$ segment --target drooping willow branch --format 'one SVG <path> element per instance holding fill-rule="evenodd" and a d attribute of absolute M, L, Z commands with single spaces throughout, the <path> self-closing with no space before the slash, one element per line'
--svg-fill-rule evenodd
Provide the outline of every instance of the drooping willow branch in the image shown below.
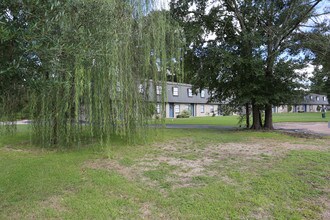
<path fill-rule="evenodd" d="M 39 46 L 34 48 L 35 52 L 40 59 L 36 76 L 30 79 L 33 86 L 27 87 L 29 96 L 28 101 L 33 122 L 33 141 L 44 146 L 58 145 L 65 146 L 86 140 L 93 139 L 103 142 L 108 142 L 112 135 L 121 135 L 132 141 L 145 135 L 148 122 L 154 113 L 155 102 L 164 103 L 166 95 L 165 90 L 159 98 L 155 94 L 156 85 L 164 86 L 169 72 L 178 76 L 182 75 L 181 51 L 182 35 L 179 28 L 175 27 L 167 17 L 167 12 L 152 10 L 154 2 L 150 0 L 136 0 L 132 1 L 114 0 L 100 0 L 96 1 L 82 0 L 73 0 L 69 1 L 57 1 L 52 5 L 45 7 L 44 19 L 38 21 L 38 26 L 34 26 L 34 42 Z M 144 88 L 141 93 L 141 84 Z"/>

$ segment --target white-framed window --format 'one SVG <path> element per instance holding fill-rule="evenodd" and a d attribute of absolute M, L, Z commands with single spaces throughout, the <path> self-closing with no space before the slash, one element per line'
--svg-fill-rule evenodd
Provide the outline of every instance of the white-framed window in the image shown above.
<path fill-rule="evenodd" d="M 173 96 L 179 96 L 179 88 L 177 87 L 172 87 L 172 92 Z"/>
<path fill-rule="evenodd" d="M 326 97 L 324 95 L 323 100 L 324 101 L 326 101 Z"/>
<path fill-rule="evenodd" d="M 156 86 L 156 93 L 157 95 L 161 95 L 162 91 L 162 87 L 160 86 Z"/>
<path fill-rule="evenodd" d="M 319 97 L 317 96 L 316 95 L 316 100 L 319 101 Z"/>
<path fill-rule="evenodd" d="M 160 114 L 160 112 L 161 108 L 159 103 L 157 103 L 156 106 L 156 113 L 159 114 Z"/>
<path fill-rule="evenodd" d="M 313 98 L 313 96 L 310 96 L 310 100 L 314 99 Z"/>
<path fill-rule="evenodd" d="M 205 109 L 204 110 L 205 106 L 203 105 L 201 105 L 201 109 L 200 107 L 201 111 L 201 113 L 204 113 Z"/>
<path fill-rule="evenodd" d="M 140 84 L 139 87 L 139 93 L 144 93 L 144 88 L 142 84 Z"/>
<path fill-rule="evenodd" d="M 205 90 L 201 90 L 201 94 L 200 92 L 201 95 L 201 98 L 205 98 Z"/>
<path fill-rule="evenodd" d="M 210 107 L 210 113 L 214 113 L 214 106 L 212 104 Z"/>
<path fill-rule="evenodd" d="M 189 88 L 187 91 L 188 95 L 188 97 L 192 97 L 193 96 L 192 89 Z"/>
<path fill-rule="evenodd" d="M 175 105 L 174 108 L 174 112 L 176 113 L 180 113 L 180 105 Z"/>

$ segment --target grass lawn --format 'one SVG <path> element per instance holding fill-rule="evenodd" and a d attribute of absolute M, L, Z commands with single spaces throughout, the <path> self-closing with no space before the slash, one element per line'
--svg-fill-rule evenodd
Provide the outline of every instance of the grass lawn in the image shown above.
<path fill-rule="evenodd" d="M 219 116 L 215 117 L 207 116 L 205 117 L 200 117 L 182 118 L 166 119 L 166 124 L 203 124 L 212 125 L 233 126 L 238 126 L 238 122 L 239 116 Z M 321 117 L 321 113 L 275 113 L 277 114 L 273 114 L 273 122 L 324 122 L 328 122 L 330 117 L 330 113 L 327 113 L 325 120 Z"/>
<path fill-rule="evenodd" d="M 329 219 L 330 201 L 330 138 L 314 139 L 297 138 L 274 132 L 228 131 L 190 129 L 185 130 L 175 129 L 167 129 L 157 133 L 150 133 L 150 142 L 142 145 L 127 146 L 119 139 L 114 140 L 112 146 L 103 146 L 93 145 L 65 150 L 57 150 L 33 147 L 28 143 L 29 135 L 25 126 L 21 126 L 17 135 L 0 136 L 0 219 L 46 219 L 50 218 L 69 219 L 323 219 Z"/>

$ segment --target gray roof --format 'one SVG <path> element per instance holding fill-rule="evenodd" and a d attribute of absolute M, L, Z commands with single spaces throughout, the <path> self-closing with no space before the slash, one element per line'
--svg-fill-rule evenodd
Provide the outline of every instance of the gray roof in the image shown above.
<path fill-rule="evenodd" d="M 212 96 L 209 93 L 208 89 L 199 90 L 191 96 L 188 95 L 188 89 L 192 89 L 192 85 L 188 84 L 172 82 L 166 82 L 166 93 L 164 94 L 162 90 L 162 94 L 156 96 L 158 101 L 162 100 L 161 99 L 161 95 L 166 95 L 165 102 L 172 103 L 185 103 L 190 104 L 188 103 L 202 104 L 211 103 L 210 101 L 209 103 L 209 98 Z M 153 98 L 155 93 L 152 80 L 148 82 L 150 83 L 149 92 L 151 100 L 155 99 Z M 178 89 L 178 94 L 177 96 L 173 95 L 173 91 L 174 87 Z M 204 97 L 201 96 L 202 91 L 204 91 Z M 211 102 L 215 104 L 218 104 L 213 102 Z M 158 84 L 161 85 L 161 83 Z"/>
<path fill-rule="evenodd" d="M 198 93 L 193 93 L 191 97 L 188 94 L 188 89 L 192 89 L 192 85 L 188 84 L 169 82 L 168 81 L 166 86 L 167 92 L 167 99 L 169 103 L 193 103 L 204 104 L 208 103 L 208 101 L 211 95 L 208 90 L 209 89 L 204 89 L 196 92 Z M 178 95 L 176 96 L 173 95 L 173 90 L 174 88 L 178 88 Z M 201 96 L 202 91 L 204 91 L 204 97 Z"/>
<path fill-rule="evenodd" d="M 301 104 L 314 105 L 329 105 L 328 100 L 326 95 L 317 94 L 313 93 L 311 93 L 309 94 L 304 96 L 304 98 L 301 103 Z"/>

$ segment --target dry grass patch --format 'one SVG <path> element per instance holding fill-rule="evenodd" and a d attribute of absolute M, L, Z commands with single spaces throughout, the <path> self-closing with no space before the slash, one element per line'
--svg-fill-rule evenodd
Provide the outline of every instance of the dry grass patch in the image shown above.
<path fill-rule="evenodd" d="M 145 184 L 152 186 L 160 182 L 165 183 L 170 187 L 174 188 L 187 187 L 196 187 L 204 184 L 193 179 L 203 176 L 217 178 L 229 184 L 236 184 L 234 180 L 226 174 L 226 170 L 232 166 L 236 166 L 239 170 L 253 173 L 257 166 L 267 167 L 271 167 L 274 162 L 287 154 L 290 150 L 318 150 L 323 151 L 329 149 L 327 140 L 316 140 L 313 145 L 309 140 L 307 144 L 301 143 L 280 142 L 273 139 L 261 139 L 253 138 L 243 143 L 238 142 L 214 144 L 215 143 L 203 144 L 197 143 L 191 138 L 181 138 L 183 139 L 172 140 L 154 145 L 153 148 L 157 150 L 144 155 L 143 157 L 135 159 L 130 166 L 124 166 L 119 163 L 120 159 L 99 159 L 86 162 L 84 166 L 94 169 L 102 169 L 114 171 L 119 173 L 129 180 L 141 181 Z"/>

